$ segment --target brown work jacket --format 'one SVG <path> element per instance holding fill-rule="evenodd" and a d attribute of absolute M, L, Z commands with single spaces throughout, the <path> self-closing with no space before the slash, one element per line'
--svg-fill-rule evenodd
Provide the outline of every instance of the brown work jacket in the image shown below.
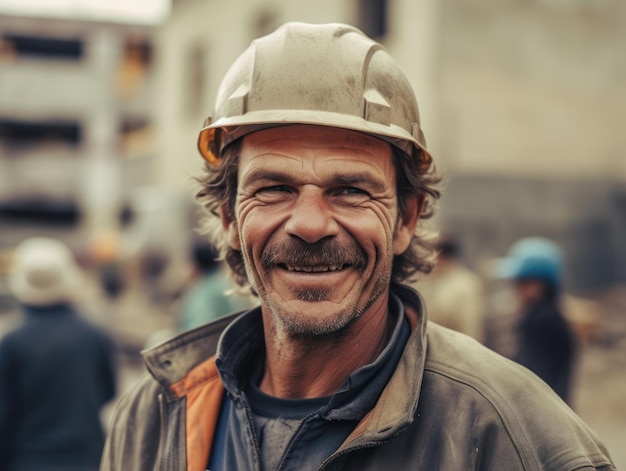
<path fill-rule="evenodd" d="M 412 328 L 412 333 L 394 373 L 376 403 L 341 446 L 318 468 L 325 470 L 422 470 L 467 471 L 472 470 L 549 471 L 615 470 L 607 451 L 590 430 L 554 392 L 531 372 L 488 349 L 469 337 L 432 323 L 428 325 L 418 295 L 404 286 L 399 293 Z M 214 357 L 220 333 L 233 319 L 233 315 L 184 334 L 143 354 L 151 374 L 119 401 L 103 456 L 100 471 L 206 471 L 224 390 L 215 365 Z"/>

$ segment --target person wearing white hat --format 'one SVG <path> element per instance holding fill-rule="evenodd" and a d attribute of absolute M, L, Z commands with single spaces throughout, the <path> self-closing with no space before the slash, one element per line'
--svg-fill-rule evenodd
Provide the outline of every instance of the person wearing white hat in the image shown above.
<path fill-rule="evenodd" d="M 0 339 L 0 471 L 92 471 L 97 469 L 105 438 L 100 416 L 101 408 L 116 395 L 115 346 L 107 333 L 84 320 L 73 305 L 75 295 L 81 288 L 81 273 L 69 248 L 61 241 L 49 238 L 35 237 L 23 241 L 15 249 L 8 280 L 11 291 L 24 310 L 24 323 Z"/>
<path fill-rule="evenodd" d="M 80 286 L 80 272 L 74 261 L 73 255 L 67 246 L 57 239 L 34 237 L 25 240 L 16 247 L 12 267 L 9 274 L 8 282 L 13 293 L 20 303 L 32 306 L 43 306 L 71 302 Z"/>

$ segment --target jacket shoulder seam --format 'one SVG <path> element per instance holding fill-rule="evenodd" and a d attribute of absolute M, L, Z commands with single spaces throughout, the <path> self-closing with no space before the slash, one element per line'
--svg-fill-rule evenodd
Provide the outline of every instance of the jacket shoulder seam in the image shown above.
<path fill-rule="evenodd" d="M 507 401 L 493 388 L 477 377 L 466 371 L 459 370 L 448 364 L 431 359 L 427 361 L 424 370 L 443 377 L 472 389 L 484 399 L 495 412 L 499 420 L 502 424 L 511 443 L 515 448 L 524 469 L 534 469 L 530 464 L 531 460 L 535 467 L 541 468 L 542 464 L 532 455 L 524 454 L 523 450 L 532 449 L 532 442 L 529 436 L 514 410 L 507 406 Z M 572 468 L 565 468 L 573 471 L 583 469 L 590 466 L 594 468 L 611 464 L 602 454 L 587 454 L 585 458 L 579 455 L 571 456 L 575 451 L 569 451 L 570 458 L 563 457 L 559 460 L 552 460 L 549 465 L 557 464 L 561 466 L 576 466 Z M 519 440 L 520 434 L 526 443 L 526 447 L 522 445 Z M 508 413 L 503 413 L 503 408 L 508 408 Z M 511 417 L 515 419 L 515 423 L 511 423 Z M 442 369 L 435 368 L 438 364 Z M 517 432 L 511 429 L 518 428 Z"/>

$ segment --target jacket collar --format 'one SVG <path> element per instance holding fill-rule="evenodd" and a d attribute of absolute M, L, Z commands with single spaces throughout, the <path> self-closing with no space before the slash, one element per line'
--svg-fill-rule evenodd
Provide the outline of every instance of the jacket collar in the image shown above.
<path fill-rule="evenodd" d="M 203 326 L 181 334 L 165 342 L 140 352 L 150 373 L 164 389 L 169 389 L 171 385 L 183 379 L 193 368 L 215 355 L 219 339 L 222 332 L 232 321 L 243 313 L 236 313 L 222 318 Z"/>
<path fill-rule="evenodd" d="M 416 412 L 422 380 L 426 351 L 426 314 L 423 302 L 417 292 L 407 286 L 401 285 L 393 285 L 392 290 L 403 302 L 405 314 L 412 328 L 412 332 L 396 369 L 375 406 L 360 423 L 351 436 L 367 435 L 370 439 L 384 439 L 392 435 L 412 422 Z M 242 313 L 237 313 L 217 320 L 209 324 L 182 334 L 164 343 L 143 351 L 142 355 L 149 371 L 162 387 L 169 391 L 171 386 L 181 380 L 195 367 L 215 355 L 221 334 L 226 327 Z"/>
<path fill-rule="evenodd" d="M 356 439 L 352 445 L 357 446 L 359 440 L 369 441 L 385 440 L 396 434 L 402 429 L 412 423 L 416 414 L 421 388 L 426 355 L 427 340 L 426 335 L 427 318 L 423 300 L 416 291 L 406 285 L 394 285 L 391 290 L 403 301 L 405 314 L 411 325 L 412 333 L 408 340 L 403 354 L 394 373 L 382 393 L 376 405 L 355 429 L 346 442 Z"/>
<path fill-rule="evenodd" d="M 417 409 L 426 359 L 426 310 L 421 296 L 413 289 L 403 285 L 394 286 L 393 292 L 403 301 L 405 314 L 411 324 L 412 332 L 396 369 L 380 397 L 377 404 L 370 413 L 371 417 L 370 421 L 364 420 L 367 424 L 366 432 L 379 434 L 381 439 L 388 438 L 413 422 Z"/>

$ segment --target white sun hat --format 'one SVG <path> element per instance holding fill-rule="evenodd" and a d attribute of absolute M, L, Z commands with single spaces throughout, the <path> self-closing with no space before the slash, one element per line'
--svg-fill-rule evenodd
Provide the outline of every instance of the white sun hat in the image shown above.
<path fill-rule="evenodd" d="M 56 239 L 40 237 L 33 237 L 23 241 L 15 248 L 8 278 L 9 287 L 18 301 L 23 304 L 37 306 L 45 306 L 72 301 L 80 285 L 80 270 L 70 249 L 62 242 Z"/>

